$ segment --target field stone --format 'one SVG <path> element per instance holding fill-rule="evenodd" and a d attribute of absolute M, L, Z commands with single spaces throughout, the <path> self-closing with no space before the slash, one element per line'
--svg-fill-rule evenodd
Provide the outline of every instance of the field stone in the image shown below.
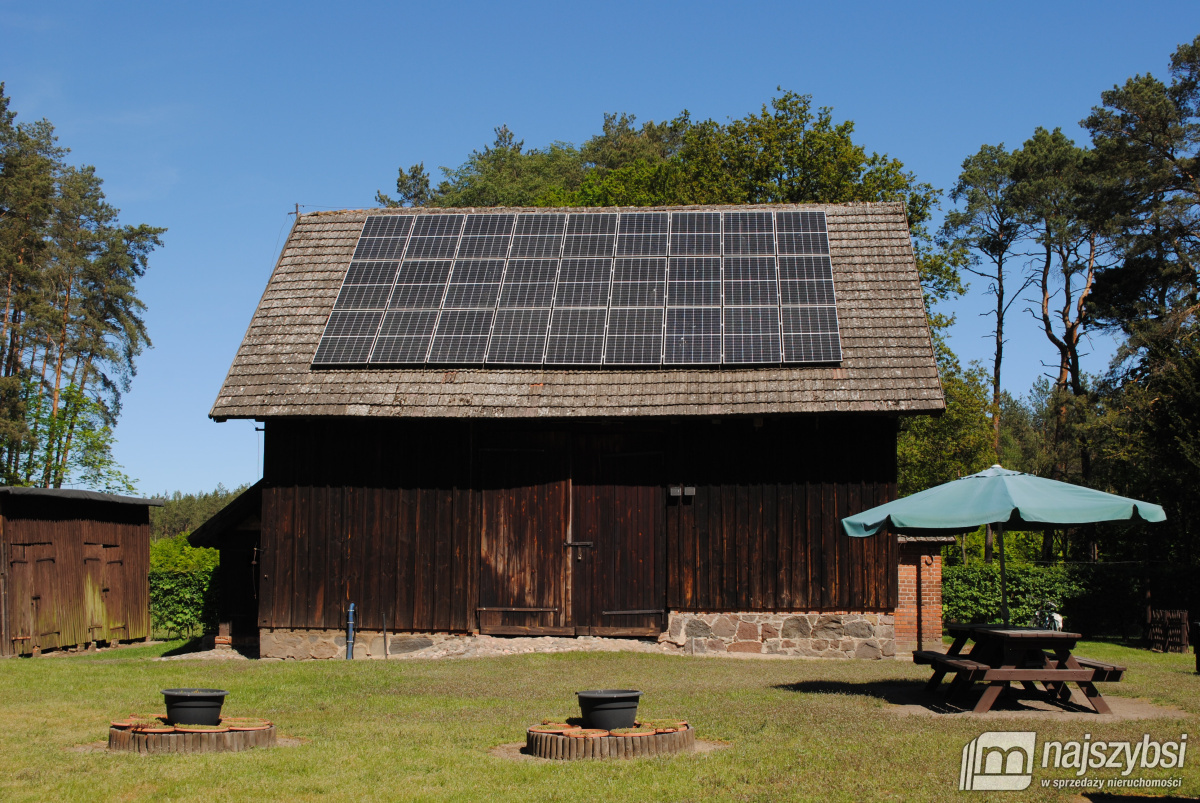
<path fill-rule="evenodd" d="M 758 627 L 754 624 L 743 621 L 737 626 L 736 636 L 739 641 L 758 641 L 760 637 Z"/>
<path fill-rule="evenodd" d="M 841 618 L 835 615 L 822 615 L 818 619 L 812 633 L 813 638 L 823 639 L 833 641 L 840 640 L 843 634 L 843 629 Z"/>
<path fill-rule="evenodd" d="M 690 638 L 705 638 L 712 635 L 712 628 L 703 621 L 696 619 L 689 621 L 686 627 L 686 635 Z"/>
<path fill-rule="evenodd" d="M 857 638 L 870 638 L 874 636 L 873 628 L 867 621 L 861 620 L 856 620 L 845 624 L 844 629 L 846 636 Z"/>
<path fill-rule="evenodd" d="M 727 651 L 727 647 L 724 641 L 716 639 L 709 639 L 707 643 L 708 651 L 715 652 L 723 652 Z"/>
<path fill-rule="evenodd" d="M 762 646 L 761 642 L 755 641 L 739 641 L 731 644 L 727 647 L 728 652 L 743 653 L 753 653 L 757 654 L 762 652 Z"/>
<path fill-rule="evenodd" d="M 287 657 L 296 660 L 305 660 L 312 657 L 310 646 L 307 639 L 296 638 L 288 640 L 287 651 Z"/>
<path fill-rule="evenodd" d="M 725 639 L 732 638 L 738 630 L 734 620 L 730 617 L 722 616 L 715 621 L 711 629 L 712 635 Z"/>
<path fill-rule="evenodd" d="M 876 660 L 882 658 L 882 652 L 878 643 L 873 640 L 868 640 L 860 644 L 854 652 L 854 658 L 861 659 Z"/>
<path fill-rule="evenodd" d="M 799 616 L 787 617 L 783 624 L 782 634 L 783 638 L 788 639 L 808 638 L 812 630 L 812 626 L 807 617 Z"/>
<path fill-rule="evenodd" d="M 779 635 L 777 628 L 771 623 L 764 623 L 761 627 L 761 636 L 764 641 L 777 638 Z"/>
<path fill-rule="evenodd" d="M 339 653 L 337 648 L 331 641 L 321 641 L 316 644 L 312 645 L 310 649 L 310 653 L 313 658 L 320 659 L 330 659 L 335 657 Z"/>
<path fill-rule="evenodd" d="M 391 639 L 389 647 L 389 652 L 399 654 L 413 652 L 433 646 L 433 641 L 427 637 L 419 636 L 396 636 Z"/>

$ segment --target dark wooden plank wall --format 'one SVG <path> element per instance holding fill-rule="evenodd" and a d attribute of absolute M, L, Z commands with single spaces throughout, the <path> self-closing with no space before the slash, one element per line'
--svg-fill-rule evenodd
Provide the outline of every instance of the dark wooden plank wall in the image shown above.
<path fill-rule="evenodd" d="M 646 626 L 644 617 L 603 618 L 603 610 L 665 609 L 702 610 L 879 610 L 895 607 L 898 550 L 892 537 L 850 539 L 841 532 L 839 518 L 895 497 L 895 421 L 886 417 L 845 416 L 763 421 L 594 422 L 271 420 L 267 426 L 259 614 L 260 627 L 342 629 L 349 601 L 357 604 L 360 628 L 465 631 L 480 626 L 480 607 L 547 607 L 545 612 L 482 612 L 486 625 L 496 629 Z M 615 506 L 651 509 L 622 524 L 624 532 L 640 532 L 641 556 L 599 550 L 578 560 L 564 551 L 565 540 L 604 542 Z M 668 497 L 672 484 L 696 488 L 695 496 Z M 617 579 L 629 575 L 637 584 L 637 593 L 624 593 Z M 594 596 L 581 600 L 585 585 Z"/>
<path fill-rule="evenodd" d="M 695 489 L 694 496 L 667 497 L 667 540 L 670 559 L 667 600 L 671 609 L 715 611 L 824 610 L 882 610 L 896 607 L 896 572 L 899 552 L 894 537 L 849 538 L 840 527 L 840 518 L 896 498 L 895 421 L 869 417 L 849 420 L 811 419 L 785 423 L 722 422 L 701 431 L 676 431 L 675 468 L 668 482 Z"/>
<path fill-rule="evenodd" d="M 355 602 L 359 626 L 365 629 L 463 631 L 474 628 L 478 578 L 477 503 L 466 479 L 470 476 L 470 435 L 468 427 L 429 425 L 399 429 L 382 422 L 320 422 L 272 421 L 267 429 L 260 564 L 259 625 L 263 627 L 344 629 L 349 602 Z"/>
<path fill-rule="evenodd" d="M 149 524 L 148 507 L 32 496 L 9 496 L 0 501 L 2 535 L 0 539 L 5 575 L 3 654 L 28 654 L 35 647 L 53 649 L 102 641 L 146 638 L 150 631 L 148 574 L 149 566 Z"/>

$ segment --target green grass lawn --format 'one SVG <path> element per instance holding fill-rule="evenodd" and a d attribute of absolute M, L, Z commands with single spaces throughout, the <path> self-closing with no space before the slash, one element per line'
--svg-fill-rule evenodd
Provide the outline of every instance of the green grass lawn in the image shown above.
<path fill-rule="evenodd" d="M 1200 737 L 1197 733 L 1200 684 L 1191 655 L 1159 655 L 1106 643 L 1086 643 L 1079 653 L 1128 665 L 1127 681 L 1103 687 L 1109 695 L 1140 696 L 1185 710 L 1187 718 L 1111 723 L 1010 720 L 990 721 L 894 715 L 879 695 L 880 682 L 925 680 L 929 670 L 903 662 L 711 659 L 632 653 L 576 653 L 433 662 L 220 662 L 152 660 L 174 644 L 142 647 L 87 656 L 0 661 L 0 794 L 6 800 L 187 799 L 377 799 L 880 800 L 990 799 L 987 793 L 959 793 L 957 787 L 962 748 L 984 730 L 1038 730 L 1038 738 L 1111 740 L 1174 739 L 1189 731 L 1190 749 L 1184 769 L 1143 773 L 1146 777 L 1183 776 L 1177 796 L 1200 795 Z M 524 727 L 543 718 L 577 716 L 573 692 L 580 689 L 635 687 L 646 693 L 640 713 L 649 717 L 681 716 L 692 722 L 700 738 L 728 741 L 728 748 L 705 754 L 633 761 L 579 762 L 514 761 L 489 755 L 492 746 L 524 740 Z M 161 713 L 161 687 L 214 686 L 230 690 L 225 714 L 266 716 L 303 745 L 235 754 L 142 756 L 73 749 L 106 737 L 108 719 L 131 712 Z M 1041 777 L 1071 777 L 1071 771 L 1039 771 L 1021 799 L 1072 799 L 1073 793 L 1039 788 Z M 990 798 L 1012 801 L 1013 793 L 997 792 Z"/>

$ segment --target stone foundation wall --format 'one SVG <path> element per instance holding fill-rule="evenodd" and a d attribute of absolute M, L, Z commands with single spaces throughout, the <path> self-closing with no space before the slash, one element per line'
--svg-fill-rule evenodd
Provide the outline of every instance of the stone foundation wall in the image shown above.
<path fill-rule="evenodd" d="M 271 630 L 263 628 L 259 632 L 259 657 L 270 659 L 346 659 L 346 635 L 344 631 L 330 630 Z M 440 633 L 426 634 L 388 633 L 388 655 L 395 656 L 423 649 L 448 640 L 465 638 L 459 635 Z M 385 658 L 384 637 L 382 631 L 358 631 L 355 637 L 354 659 L 381 659 Z"/>
<path fill-rule="evenodd" d="M 670 641 L 696 654 L 721 652 L 786 655 L 831 658 L 883 659 L 895 656 L 894 616 L 882 613 L 817 612 L 769 613 L 713 613 L 671 612 L 667 636 Z"/>
<path fill-rule="evenodd" d="M 940 649 L 942 636 L 942 564 L 940 543 L 910 542 L 900 544 L 900 556 L 898 568 L 898 605 L 895 612 L 896 649 L 902 653 L 923 649 Z"/>

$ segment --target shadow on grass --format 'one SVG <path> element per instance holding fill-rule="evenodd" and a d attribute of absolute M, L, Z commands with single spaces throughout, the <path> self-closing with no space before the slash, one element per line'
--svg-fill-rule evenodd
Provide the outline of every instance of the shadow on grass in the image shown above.
<path fill-rule="evenodd" d="M 877 699 L 889 705 L 920 708 L 930 713 L 943 714 L 958 714 L 971 712 L 987 685 L 976 683 L 971 689 L 960 691 L 951 698 L 946 697 L 950 683 L 944 683 L 932 691 L 926 691 L 926 681 L 896 679 L 858 682 L 818 680 L 775 685 L 776 689 L 804 694 L 857 696 Z M 1050 701 L 1047 695 L 1037 690 L 1020 689 L 1010 685 L 1000 696 L 990 710 L 1011 712 L 1060 710 L 1074 712 L 1092 712 L 1091 708 L 1072 702 Z"/>
<path fill-rule="evenodd" d="M 178 645 L 161 653 L 161 657 L 175 657 L 198 653 L 209 653 L 213 648 L 211 644 L 207 644 L 205 637 L 196 637 L 185 641 Z M 259 659 L 259 647 L 255 644 L 241 644 L 231 647 L 234 651 L 246 658 L 253 659 Z"/>
<path fill-rule="evenodd" d="M 168 657 L 182 655 L 190 653 L 199 652 L 204 649 L 203 640 L 200 636 L 185 641 L 179 645 L 163 652 L 161 657 Z"/>

